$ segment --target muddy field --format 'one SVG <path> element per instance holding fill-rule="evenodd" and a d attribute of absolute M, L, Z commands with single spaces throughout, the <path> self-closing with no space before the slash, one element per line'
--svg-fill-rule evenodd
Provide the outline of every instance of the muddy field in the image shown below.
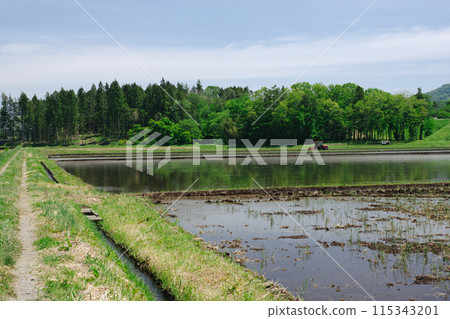
<path fill-rule="evenodd" d="M 292 200 L 309 197 L 321 197 L 325 196 L 348 197 L 370 196 L 373 197 L 403 197 L 407 196 L 424 197 L 435 197 L 450 198 L 450 182 L 444 182 L 442 183 L 424 183 L 402 184 L 372 185 L 336 186 L 293 187 L 285 187 L 243 189 L 217 190 L 178 192 L 152 192 L 139 194 L 139 196 L 149 197 L 157 201 L 161 201 L 175 199 L 181 196 L 191 199 L 205 199 L 224 202 L 229 202 L 238 199 L 254 199 L 267 200 L 268 197 L 274 200 Z"/>
<path fill-rule="evenodd" d="M 368 294 L 377 300 L 447 300 L 449 292 L 450 268 L 448 261 L 450 254 L 449 214 L 450 210 L 450 200 L 446 198 L 396 198 L 376 197 L 354 198 L 347 197 L 303 198 L 279 201 L 235 197 L 227 197 L 213 199 L 180 200 L 174 204 L 169 212 L 169 220 L 178 222 L 182 227 L 209 243 L 210 247 L 225 252 L 237 261 L 279 283 L 292 293 L 308 300 L 371 300 Z M 356 281 L 347 276 L 337 263 L 343 267 Z"/>

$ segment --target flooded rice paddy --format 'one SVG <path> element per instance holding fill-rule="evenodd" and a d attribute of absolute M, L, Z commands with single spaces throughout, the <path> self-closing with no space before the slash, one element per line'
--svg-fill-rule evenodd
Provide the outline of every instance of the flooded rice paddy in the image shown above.
<path fill-rule="evenodd" d="M 364 199 L 348 198 L 316 198 L 276 203 L 272 201 L 244 201 L 224 202 L 181 200 L 175 203 L 169 213 L 169 219 L 178 223 L 185 229 L 197 235 L 220 250 L 228 253 L 245 266 L 264 275 L 270 280 L 278 282 L 295 295 L 299 295 L 306 300 L 371 300 L 359 284 L 376 300 L 447 300 L 449 292 L 449 225 L 448 218 L 438 218 L 448 213 L 450 201 L 442 199 L 398 199 L 368 198 Z M 442 214 L 433 219 L 422 212 L 442 210 Z M 337 264 L 338 262 L 356 281 L 352 280 Z"/>
<path fill-rule="evenodd" d="M 147 174 L 126 166 L 125 161 L 62 161 L 57 163 L 63 168 L 70 173 L 99 188 L 113 193 L 130 192 L 140 193 L 158 191 L 184 191 L 199 177 L 198 181 L 191 190 L 223 189 L 236 188 L 252 188 L 257 187 L 253 179 L 265 187 L 357 184 L 395 182 L 417 182 L 450 181 L 450 155 L 380 155 L 376 156 L 350 156 L 324 157 L 325 167 L 312 162 L 305 162 L 302 166 L 294 165 L 296 158 L 289 158 L 288 165 L 280 165 L 279 159 L 271 158 L 264 158 L 267 165 L 263 166 L 257 165 L 253 162 L 248 165 L 240 165 L 244 159 L 237 159 L 237 165 L 228 166 L 228 160 L 214 161 L 203 160 L 200 166 L 193 165 L 191 160 L 173 160 L 161 169 L 155 169 L 153 177 Z"/>

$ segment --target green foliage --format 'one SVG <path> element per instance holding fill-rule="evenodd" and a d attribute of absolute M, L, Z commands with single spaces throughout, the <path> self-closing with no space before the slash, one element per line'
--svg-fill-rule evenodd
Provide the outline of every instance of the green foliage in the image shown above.
<path fill-rule="evenodd" d="M 423 127 L 425 137 L 427 137 L 433 134 L 436 128 L 435 120 L 430 118 L 426 120 L 425 121 Z"/>
<path fill-rule="evenodd" d="M 450 118 L 450 101 L 441 107 L 438 107 L 436 114 L 438 118 L 445 119 L 446 119 Z"/>
<path fill-rule="evenodd" d="M 128 139 L 130 139 L 134 136 L 136 135 L 145 129 L 145 127 L 143 127 L 139 124 L 135 124 L 128 132 Z"/>
<path fill-rule="evenodd" d="M 153 119 L 149 121 L 149 129 L 153 132 L 157 132 L 163 135 L 164 136 L 174 137 L 177 129 L 176 125 L 168 118 L 164 117 L 157 121 Z"/>
<path fill-rule="evenodd" d="M 178 123 L 178 128 L 182 131 L 180 132 L 185 132 L 189 133 L 192 139 L 201 139 L 202 137 L 202 133 L 200 128 L 198 124 L 196 123 L 191 119 L 184 119 Z"/>
<path fill-rule="evenodd" d="M 192 131 L 199 138 L 201 135 L 200 131 L 197 127 L 193 127 L 194 125 L 197 126 L 192 120 L 187 119 L 177 124 L 173 123 L 169 118 L 164 117 L 157 121 L 153 120 L 149 120 L 149 129 L 153 132 L 158 132 L 163 136 L 167 136 L 172 138 L 165 145 L 182 145 L 192 143 L 193 138 Z"/>
<path fill-rule="evenodd" d="M 70 144 L 77 140 L 84 144 L 85 140 L 76 135 L 80 134 L 87 136 L 98 135 L 102 145 L 128 138 L 147 127 L 164 135 L 172 137 L 169 144 L 186 144 L 200 138 L 237 139 L 250 139 L 254 144 L 258 139 L 285 138 L 304 140 L 310 138 L 328 141 L 347 141 L 351 140 L 374 141 L 383 139 L 398 140 L 419 140 L 430 134 L 430 124 L 424 125 L 429 116 L 445 118 L 450 117 L 450 104 L 432 102 L 420 89 L 415 96 L 393 95 L 378 89 L 365 89 L 353 83 L 338 85 L 311 84 L 306 82 L 294 84 L 291 88 L 264 87 L 252 93 L 248 88 L 236 87 L 223 88 L 208 85 L 205 90 L 199 80 L 192 88 L 180 83 L 173 84 L 163 79 L 160 84 L 149 85 L 145 90 L 135 83 L 121 86 L 116 82 L 94 85 L 86 93 L 82 87 L 76 92 L 62 89 L 46 96 L 43 101 L 34 96 L 30 101 L 24 92 L 17 100 L 3 94 L 0 112 L 0 139 L 9 142 L 26 141 L 36 143 L 59 144 Z"/>

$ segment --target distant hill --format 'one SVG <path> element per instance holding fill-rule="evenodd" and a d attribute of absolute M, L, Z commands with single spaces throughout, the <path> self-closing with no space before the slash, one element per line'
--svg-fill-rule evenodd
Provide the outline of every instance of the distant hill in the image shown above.
<path fill-rule="evenodd" d="M 439 88 L 424 94 L 430 95 L 432 100 L 438 102 L 442 101 L 446 101 L 450 100 L 450 84 L 445 84 Z"/>

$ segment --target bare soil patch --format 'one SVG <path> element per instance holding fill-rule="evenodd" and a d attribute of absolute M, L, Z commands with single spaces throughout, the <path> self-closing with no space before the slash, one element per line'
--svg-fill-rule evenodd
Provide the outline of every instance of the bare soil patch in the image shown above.
<path fill-rule="evenodd" d="M 339 186 L 290 187 L 283 187 L 260 189 L 261 188 L 245 189 L 215 190 L 180 192 L 153 192 L 137 194 L 136 196 L 149 197 L 156 201 L 170 200 L 178 198 L 182 195 L 188 199 L 204 199 L 213 202 L 219 201 L 235 203 L 236 199 L 277 200 L 293 200 L 308 197 L 322 197 L 326 196 L 349 197 L 359 197 L 363 196 L 378 197 L 407 197 L 411 196 L 420 197 L 437 197 L 450 198 L 450 182 L 443 182 L 441 183 L 426 183 L 371 185 Z M 373 210 L 380 210 L 380 207 L 372 207 Z"/>
<path fill-rule="evenodd" d="M 14 273 L 16 280 L 14 287 L 17 300 L 33 300 L 38 297 L 37 288 L 37 277 L 35 272 L 37 263 L 37 253 L 33 244 L 36 239 L 36 230 L 35 217 L 32 210 L 27 189 L 27 171 L 26 160 L 24 159 L 22 170 L 22 175 L 21 184 L 19 188 L 19 197 L 16 205 L 20 212 L 19 221 L 19 230 L 18 237 L 22 245 L 22 251 L 17 261 Z"/>

